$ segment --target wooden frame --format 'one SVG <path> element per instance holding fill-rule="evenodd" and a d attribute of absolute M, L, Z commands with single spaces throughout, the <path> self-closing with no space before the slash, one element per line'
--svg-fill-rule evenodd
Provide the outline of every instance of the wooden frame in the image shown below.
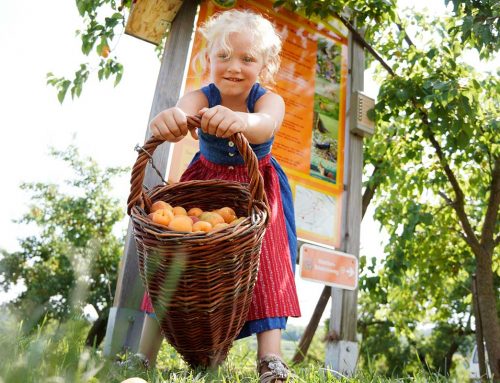
<path fill-rule="evenodd" d="M 125 30 L 125 33 L 154 44 L 158 45 L 167 31 L 180 8 L 184 0 L 135 0 L 132 5 Z"/>

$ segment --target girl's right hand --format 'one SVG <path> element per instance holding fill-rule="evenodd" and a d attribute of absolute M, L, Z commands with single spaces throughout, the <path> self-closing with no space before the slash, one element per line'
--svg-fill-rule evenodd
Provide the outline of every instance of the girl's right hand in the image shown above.
<path fill-rule="evenodd" d="M 181 109 L 177 107 L 173 107 L 164 110 L 154 117 L 151 121 L 149 126 L 151 132 L 154 137 L 170 142 L 178 142 L 187 135 L 188 131 L 187 118 L 185 112 Z"/>

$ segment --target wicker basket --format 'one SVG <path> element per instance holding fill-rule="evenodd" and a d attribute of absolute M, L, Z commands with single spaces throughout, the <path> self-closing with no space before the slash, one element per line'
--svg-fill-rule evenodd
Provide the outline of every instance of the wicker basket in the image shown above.
<path fill-rule="evenodd" d="M 155 149 L 162 141 L 157 139 L 151 139 L 146 143 L 133 168 L 128 208 L 133 224 L 141 278 L 150 296 L 163 333 L 167 340 L 192 367 L 213 367 L 223 362 L 235 338 L 239 333 L 246 320 L 258 271 L 261 245 L 269 215 L 269 210 L 257 159 L 244 136 L 238 133 L 231 138 L 244 158 L 250 177 L 250 184 L 218 180 L 181 182 L 165 186 L 158 186 L 146 192 L 142 186 L 146 164 Z M 219 231 L 206 233 L 184 233 L 171 231 L 150 221 L 147 217 L 152 203 L 160 199 L 173 205 L 180 205 L 188 209 L 195 206 L 205 210 L 226 206 L 232 207 L 238 216 L 248 217 L 238 224 Z"/>

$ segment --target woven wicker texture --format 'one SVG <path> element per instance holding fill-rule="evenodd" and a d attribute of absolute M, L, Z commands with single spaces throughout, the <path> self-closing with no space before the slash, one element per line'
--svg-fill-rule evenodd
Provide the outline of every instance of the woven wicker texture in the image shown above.
<path fill-rule="evenodd" d="M 218 180 L 181 182 L 165 186 L 160 185 L 146 192 L 142 186 L 145 170 L 149 157 L 145 152 L 152 154 L 162 140 L 152 139 L 146 143 L 133 168 L 128 208 L 133 224 L 138 256 L 140 275 L 150 296 L 163 333 L 167 340 L 192 367 L 214 367 L 223 362 L 235 338 L 239 333 L 246 320 L 258 271 L 260 248 L 268 220 L 269 212 L 262 178 L 258 169 L 258 161 L 244 136 L 238 133 L 231 138 L 244 158 L 250 177 L 250 184 Z M 171 231 L 150 221 L 147 217 L 152 203 L 159 200 L 188 209 L 195 207 L 210 210 L 226 206 L 232 207 L 238 216 L 248 217 L 238 224 L 221 230 L 207 233 L 187 233 Z M 200 120 L 190 117 L 189 126 L 197 126 Z"/>

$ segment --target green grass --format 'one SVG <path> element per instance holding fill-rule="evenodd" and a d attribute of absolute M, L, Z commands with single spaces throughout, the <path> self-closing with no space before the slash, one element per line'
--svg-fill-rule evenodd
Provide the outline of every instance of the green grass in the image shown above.
<path fill-rule="evenodd" d="M 248 383 L 259 382 L 255 367 L 256 356 L 255 347 L 255 338 L 249 338 L 235 342 L 225 363 L 216 370 L 190 370 L 178 356 L 174 349 L 165 342 L 160 352 L 156 368 L 148 371 L 137 368 L 127 368 L 102 356 L 101 350 L 85 347 L 84 342 L 89 325 L 81 319 L 72 320 L 64 324 L 52 323 L 45 323 L 34 333 L 27 335 L 22 334 L 20 322 L 4 314 L 0 318 L 2 322 L 0 329 L 0 383 L 57 383 L 61 382 L 80 383 L 117 383 L 131 377 L 140 377 L 151 383 L 175 382 L 193 382 Z M 424 373 L 404 379 L 388 379 L 362 371 L 354 377 L 347 379 L 339 379 L 331 372 L 323 368 L 324 344 L 316 337 L 313 341 L 310 354 L 303 363 L 292 367 L 297 377 L 296 382 L 324 383 L 333 382 L 358 382 L 363 383 L 401 381 L 422 382 L 446 382 L 442 377 L 429 375 Z M 290 360 L 295 350 L 296 341 L 283 341 L 284 358 Z"/>

